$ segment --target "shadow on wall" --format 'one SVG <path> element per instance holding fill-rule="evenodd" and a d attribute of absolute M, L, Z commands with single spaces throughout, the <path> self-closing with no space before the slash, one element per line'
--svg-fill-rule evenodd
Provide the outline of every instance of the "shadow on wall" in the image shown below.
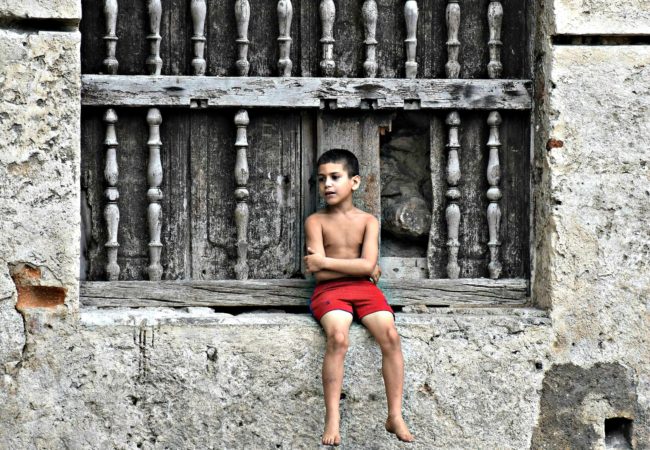
<path fill-rule="evenodd" d="M 646 419 L 637 402 L 636 384 L 633 370 L 615 363 L 599 363 L 589 368 L 580 367 L 573 364 L 554 365 L 545 375 L 540 403 L 540 414 L 537 426 L 534 430 L 531 449 L 582 448 L 631 449 L 636 448 L 634 432 L 635 424 L 643 428 Z"/>

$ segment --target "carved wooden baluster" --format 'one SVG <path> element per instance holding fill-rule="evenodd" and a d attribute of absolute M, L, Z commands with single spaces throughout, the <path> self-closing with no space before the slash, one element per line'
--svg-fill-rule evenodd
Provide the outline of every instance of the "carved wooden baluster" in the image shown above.
<path fill-rule="evenodd" d="M 150 240 L 149 245 L 150 264 L 147 269 L 150 280 L 156 281 L 161 279 L 163 270 L 160 261 L 162 246 L 160 239 L 162 222 L 162 210 L 160 202 L 163 195 L 160 186 L 162 182 L 163 174 L 160 153 L 160 148 L 162 144 L 160 138 L 160 126 L 162 119 L 160 112 L 157 108 L 150 108 L 146 119 L 149 126 L 149 138 L 147 143 L 149 150 L 149 157 L 147 171 L 147 176 L 149 187 L 147 195 L 149 201 L 148 212 L 148 220 Z"/>
<path fill-rule="evenodd" d="M 291 39 L 290 34 L 291 25 L 293 10 L 291 0 L 278 0 L 277 10 L 279 23 L 279 38 L 278 36 L 280 58 L 278 62 L 278 67 L 280 76 L 288 77 L 291 76 L 292 66 L 292 62 L 290 58 Z"/>
<path fill-rule="evenodd" d="M 489 159 L 487 169 L 487 179 L 490 187 L 487 192 L 487 197 L 490 202 L 488 206 L 487 213 L 489 236 L 490 261 L 488 268 L 490 278 L 495 279 L 499 278 L 502 268 L 499 258 L 499 248 L 501 244 L 499 238 L 501 213 L 499 203 L 502 196 L 499 186 L 500 174 L 499 149 L 501 145 L 499 133 L 499 127 L 502 122 L 500 114 L 496 111 L 492 111 L 489 115 L 488 120 L 488 124 L 490 128 L 489 138 L 487 143 L 489 150 Z"/>
<path fill-rule="evenodd" d="M 248 37 L 248 30 L 250 15 L 250 6 L 248 0 L 236 0 L 235 5 L 235 15 L 237 27 L 237 37 L 236 42 L 238 46 L 238 59 L 236 62 L 237 69 L 240 76 L 248 76 L 250 65 L 247 58 L 249 42 Z"/>
<path fill-rule="evenodd" d="M 103 62 L 103 64 L 107 73 L 113 75 L 117 74 L 118 68 L 118 62 L 115 56 L 116 54 L 116 46 L 118 38 L 116 35 L 116 25 L 118 10 L 118 5 L 117 0 L 105 0 L 104 5 L 104 11 L 106 27 L 106 34 L 103 38 L 106 44 L 106 49 L 107 55 Z"/>
<path fill-rule="evenodd" d="M 322 26 L 322 37 L 320 41 L 322 45 L 322 59 L 320 63 L 321 73 L 323 76 L 330 77 L 334 76 L 335 62 L 333 59 L 333 49 L 335 40 L 333 37 L 333 28 L 336 11 L 335 5 L 333 0 L 321 0 L 320 5 L 320 15 Z"/>
<path fill-rule="evenodd" d="M 446 9 L 446 18 L 448 37 L 446 44 L 448 52 L 448 60 L 445 66 L 446 74 L 447 78 L 458 78 L 460 74 L 459 54 L 460 46 L 460 42 L 458 38 L 461 15 L 459 0 L 449 0 Z"/>
<path fill-rule="evenodd" d="M 416 36 L 418 15 L 418 6 L 416 0 L 406 0 L 404 7 L 404 13 L 406 25 L 407 37 L 405 40 L 406 46 L 406 54 L 407 60 L 405 64 L 405 74 L 406 78 L 412 79 L 416 78 L 418 65 L 415 61 L 417 40 Z"/>
<path fill-rule="evenodd" d="M 150 75 L 161 75 L 162 61 L 160 54 L 160 44 L 161 40 L 160 31 L 160 27 L 162 12 L 161 0 L 148 0 L 147 2 L 149 18 L 149 29 L 150 33 L 146 38 L 150 44 L 150 53 L 146 61 L 146 66 Z"/>
<path fill-rule="evenodd" d="M 236 151 L 235 177 L 236 187 L 234 194 L 237 203 L 234 215 L 237 234 L 237 262 L 235 266 L 235 271 L 236 279 L 245 281 L 248 277 L 247 250 L 248 245 L 247 236 L 249 217 L 248 203 L 249 193 L 247 186 L 249 175 L 247 156 L 247 127 L 249 123 L 249 118 L 246 110 L 239 110 L 235 116 L 235 124 L 237 128 L 235 145 Z"/>
<path fill-rule="evenodd" d="M 460 117 L 457 111 L 453 111 L 446 117 L 446 123 L 449 127 L 448 153 L 447 170 L 447 178 L 448 188 L 446 194 L 448 205 L 446 209 L 447 232 L 448 238 L 447 243 L 448 253 L 447 276 L 452 279 L 458 279 L 460 272 L 460 267 L 458 263 L 459 239 L 459 230 L 461 214 L 458 202 L 460 198 L 460 191 L 458 187 L 458 183 L 461 177 L 458 151 L 460 150 L 459 135 Z"/>
<path fill-rule="evenodd" d="M 365 0 L 362 8 L 362 12 L 364 27 L 364 33 L 366 49 L 366 59 L 363 65 L 365 76 L 369 78 L 375 78 L 377 70 L 376 55 L 376 48 L 377 44 L 376 37 L 376 29 L 378 14 L 377 4 L 375 0 Z"/>
<path fill-rule="evenodd" d="M 104 192 L 108 202 L 104 210 L 104 215 L 107 227 L 108 241 L 104 244 L 107 251 L 107 260 L 106 271 L 108 280 L 113 281 L 118 280 L 120 269 L 117 263 L 117 254 L 119 246 L 117 238 L 119 221 L 119 209 L 117 203 L 119 197 L 119 193 L 116 186 L 119 174 L 116 152 L 117 143 L 115 124 L 118 119 L 116 112 L 112 109 L 108 109 L 105 113 L 103 119 L 106 124 L 106 134 L 104 144 L 106 147 L 106 161 L 105 165 L 104 176 L 108 186 Z"/>
<path fill-rule="evenodd" d="M 191 0 L 191 13 L 193 24 L 193 28 L 194 32 L 192 38 L 194 54 L 194 57 L 191 63 L 194 71 L 194 75 L 204 75 L 206 70 L 206 62 L 204 58 L 204 52 L 206 39 L 204 35 L 204 31 L 206 15 L 206 4 L 205 0 Z"/>
<path fill-rule="evenodd" d="M 489 78 L 500 78 L 502 71 L 502 67 L 500 51 L 502 45 L 501 36 L 501 31 L 503 15 L 503 8 L 500 1 L 491 1 L 488 7 L 488 9 L 489 42 L 488 43 L 490 60 L 488 64 L 488 74 Z"/>

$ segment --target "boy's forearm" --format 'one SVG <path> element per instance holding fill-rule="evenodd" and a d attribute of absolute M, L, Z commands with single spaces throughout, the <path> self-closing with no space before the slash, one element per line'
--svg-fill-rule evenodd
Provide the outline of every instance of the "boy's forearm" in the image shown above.
<path fill-rule="evenodd" d="M 347 259 L 337 258 L 325 257 L 325 265 L 324 270 L 332 271 L 342 273 L 351 276 L 370 276 L 372 273 L 376 265 L 376 261 L 370 261 L 364 258 Z"/>
<path fill-rule="evenodd" d="M 328 270 L 320 270 L 320 271 L 312 273 L 317 282 L 326 281 L 342 278 L 349 277 L 350 275 L 344 273 Z"/>

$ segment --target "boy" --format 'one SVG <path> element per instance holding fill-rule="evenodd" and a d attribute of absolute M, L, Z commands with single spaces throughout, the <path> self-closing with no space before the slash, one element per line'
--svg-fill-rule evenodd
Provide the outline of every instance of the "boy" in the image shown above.
<path fill-rule="evenodd" d="M 322 445 L 339 445 L 341 440 L 339 432 L 339 404 L 343 378 L 345 354 L 347 350 L 349 329 L 355 313 L 380 345 L 382 353 L 382 371 L 387 396 L 388 412 L 385 428 L 403 441 L 410 442 L 414 440 L 403 419 L 401 409 L 403 386 L 403 360 L 399 336 L 395 327 L 393 312 L 381 292 L 375 285 L 380 275 L 377 264 L 378 254 L 379 224 L 375 217 L 354 207 L 351 194 L 360 186 L 359 166 L 357 158 L 347 150 L 333 149 L 323 154 L 317 161 L 319 192 L 327 204 L 326 208 L 311 215 L 305 221 L 306 242 L 308 255 L 304 257 L 307 270 L 312 273 L 317 282 L 310 304 L 310 308 L 315 318 L 321 323 L 327 338 L 327 345 L 323 363 L 322 376 L 326 413 Z M 375 283 L 369 281 L 370 276 Z"/>

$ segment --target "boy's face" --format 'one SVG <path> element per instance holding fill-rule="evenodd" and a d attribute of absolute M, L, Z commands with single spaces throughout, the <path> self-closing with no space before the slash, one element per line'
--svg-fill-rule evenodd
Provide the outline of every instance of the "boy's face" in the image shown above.
<path fill-rule="evenodd" d="M 349 177 L 348 172 L 343 163 L 328 163 L 318 166 L 318 177 L 319 193 L 326 203 L 331 206 L 336 205 L 350 198 L 354 190 L 358 189 L 360 182 L 360 177 L 357 175 L 353 177 Z"/>

